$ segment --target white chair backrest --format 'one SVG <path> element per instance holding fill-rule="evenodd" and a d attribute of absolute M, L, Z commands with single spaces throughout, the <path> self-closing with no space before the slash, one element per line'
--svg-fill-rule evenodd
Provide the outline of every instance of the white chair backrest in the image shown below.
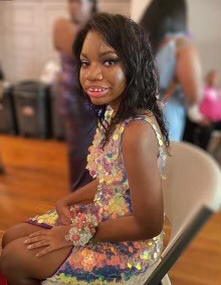
<path fill-rule="evenodd" d="M 171 236 L 168 244 L 164 250 L 158 263 L 155 268 L 147 279 L 144 285 L 158 285 L 162 280 L 161 284 L 172 285 L 166 274 L 174 264 L 189 244 L 193 238 L 207 221 L 212 214 L 220 209 L 221 205 L 221 172 L 218 164 L 211 156 L 197 147 L 187 143 L 181 142 L 171 142 L 171 157 L 168 158 L 166 170 L 166 175 L 167 179 L 163 181 L 163 188 L 165 212 L 171 224 Z"/>
<path fill-rule="evenodd" d="M 171 237 L 169 245 L 173 243 L 179 233 L 191 219 L 192 216 L 204 206 L 214 212 L 219 210 L 221 206 L 221 176 L 220 167 L 212 157 L 204 151 L 188 143 L 180 142 L 171 142 L 171 157 L 168 158 L 166 174 L 167 179 L 163 181 L 163 187 L 165 210 L 167 216 L 171 224 Z"/>

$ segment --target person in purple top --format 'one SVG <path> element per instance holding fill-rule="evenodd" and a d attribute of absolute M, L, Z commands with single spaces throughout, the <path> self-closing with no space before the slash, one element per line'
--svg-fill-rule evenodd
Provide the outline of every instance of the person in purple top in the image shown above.
<path fill-rule="evenodd" d="M 86 169 L 86 159 L 88 152 L 88 148 L 92 143 L 96 127 L 96 122 L 94 113 L 90 107 L 89 103 L 85 102 L 83 98 L 80 97 L 78 87 L 79 89 L 76 67 L 76 62 L 72 50 L 73 43 L 78 32 L 87 22 L 96 11 L 96 0 L 69 0 L 68 4 L 70 19 L 59 19 L 55 22 L 53 34 L 54 46 L 60 54 L 60 57 L 62 69 L 58 79 L 58 88 L 59 96 L 58 100 L 59 104 L 58 108 L 64 123 L 68 146 L 69 158 L 71 188 L 73 192 L 91 181 L 90 173 Z"/>

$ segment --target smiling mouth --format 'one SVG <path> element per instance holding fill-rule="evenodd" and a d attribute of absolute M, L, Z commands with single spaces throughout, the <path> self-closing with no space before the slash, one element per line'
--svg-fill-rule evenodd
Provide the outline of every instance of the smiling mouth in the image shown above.
<path fill-rule="evenodd" d="M 102 97 L 108 93 L 109 89 L 110 88 L 94 87 L 93 88 L 91 87 L 89 88 L 88 88 L 86 92 L 87 92 L 87 94 L 91 97 L 97 98 Z"/>

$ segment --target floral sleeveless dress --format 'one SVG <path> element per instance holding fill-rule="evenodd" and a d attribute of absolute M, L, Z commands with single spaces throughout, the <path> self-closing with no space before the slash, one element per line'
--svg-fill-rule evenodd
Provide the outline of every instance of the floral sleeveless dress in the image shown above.
<path fill-rule="evenodd" d="M 88 284 L 99 285 L 133 284 L 140 285 L 144 283 L 153 266 L 159 260 L 163 246 L 163 232 L 159 235 L 152 239 L 133 242 L 89 242 L 85 247 L 75 247 L 69 256 L 60 267 L 55 274 L 41 284 L 69 284 L 84 285 Z M 99 183 L 93 204 L 85 205 L 74 205 L 75 210 L 82 212 L 89 211 L 97 215 L 99 221 L 102 222 L 118 218 L 132 213 L 131 198 L 129 188 L 127 175 L 123 160 L 121 148 L 121 141 L 122 135 L 127 124 L 133 120 L 141 120 L 149 123 L 152 127 L 157 137 L 159 145 L 159 166 L 161 173 L 163 173 L 166 157 L 164 146 L 161 136 L 156 127 L 146 115 L 142 115 L 135 118 L 127 120 L 117 126 L 108 143 L 102 149 L 103 132 L 98 126 L 92 146 L 89 149 L 88 162 L 87 167 L 92 177 L 98 179 Z M 54 210 L 46 214 L 32 218 L 30 222 L 46 227 L 51 227 L 56 225 L 57 215 Z M 108 108 L 105 114 L 106 122 L 110 121 L 113 110 Z"/>

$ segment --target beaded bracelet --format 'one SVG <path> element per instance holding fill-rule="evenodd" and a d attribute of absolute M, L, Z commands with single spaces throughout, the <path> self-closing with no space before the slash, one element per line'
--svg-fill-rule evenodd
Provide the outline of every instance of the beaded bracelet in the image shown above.
<path fill-rule="evenodd" d="M 72 220 L 72 226 L 69 231 L 68 235 L 64 236 L 67 241 L 72 241 L 74 246 L 83 246 L 89 242 L 89 241 L 94 235 L 96 233 L 96 229 L 98 225 L 97 217 L 95 215 L 91 214 L 80 213 L 79 215 L 75 216 Z"/>

